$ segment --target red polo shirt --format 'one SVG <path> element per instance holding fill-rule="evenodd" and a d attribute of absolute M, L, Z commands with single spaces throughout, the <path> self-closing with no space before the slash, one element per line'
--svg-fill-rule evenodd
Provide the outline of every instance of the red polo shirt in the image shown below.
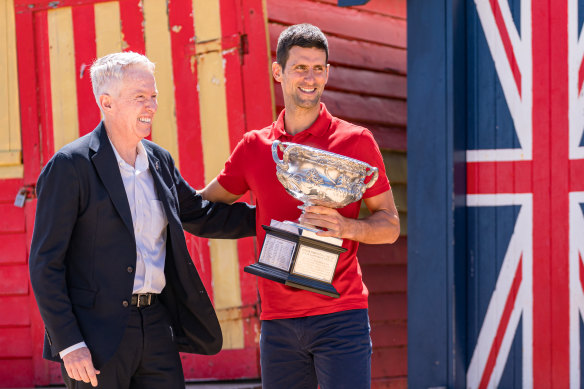
<path fill-rule="evenodd" d="M 262 129 L 247 132 L 238 144 L 218 177 L 218 181 L 225 189 L 234 194 L 242 194 L 251 189 L 256 200 L 257 239 L 260 248 L 266 234 L 261 225 L 270 225 L 271 218 L 280 221 L 297 220 L 302 212 L 296 207 L 302 203 L 288 194 L 276 176 L 276 166 L 271 154 L 271 145 L 274 140 L 303 144 L 343 155 L 366 162 L 379 169 L 379 177 L 376 183 L 364 193 L 364 198 L 373 197 L 390 189 L 380 151 L 370 131 L 332 116 L 322 102 L 319 116 L 311 127 L 293 136 L 286 133 L 284 129 L 284 120 L 285 110 L 281 112 L 277 121 Z M 362 274 L 356 255 L 359 242 L 343 239 L 343 246 L 348 250 L 340 255 L 333 281 L 333 285 L 340 294 L 338 299 L 291 287 L 259 277 L 258 282 L 262 306 L 261 319 L 266 320 L 317 315 L 353 309 L 367 308 L 368 291 L 362 280 Z M 358 218 L 361 200 L 338 210 L 344 217 Z"/>

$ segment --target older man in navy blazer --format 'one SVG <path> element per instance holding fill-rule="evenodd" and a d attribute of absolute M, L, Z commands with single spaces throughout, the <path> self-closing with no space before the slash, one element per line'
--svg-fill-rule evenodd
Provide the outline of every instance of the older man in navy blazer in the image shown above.
<path fill-rule="evenodd" d="M 31 282 L 46 329 L 44 357 L 62 363 L 63 378 L 69 388 L 98 387 L 107 388 L 184 388 L 184 378 L 178 351 L 205 354 L 216 354 L 222 346 L 221 330 L 213 307 L 187 250 L 182 228 L 198 236 L 214 238 L 237 238 L 255 235 L 255 209 L 243 203 L 228 205 L 205 201 L 184 181 L 167 151 L 144 138 L 150 134 L 152 120 L 157 108 L 157 93 L 153 64 L 145 56 L 134 53 L 115 53 L 99 59 L 91 67 L 91 77 L 95 96 L 104 118 L 93 132 L 61 148 L 43 169 L 37 184 L 38 204 L 30 257 Z"/>

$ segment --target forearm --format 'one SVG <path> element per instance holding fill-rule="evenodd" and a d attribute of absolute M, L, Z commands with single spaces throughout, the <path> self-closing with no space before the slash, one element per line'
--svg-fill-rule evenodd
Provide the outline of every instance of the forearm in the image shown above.
<path fill-rule="evenodd" d="M 397 214 L 393 214 L 386 210 L 380 210 L 365 218 L 361 219 L 355 219 L 345 218 L 346 225 L 341 231 L 341 238 L 348 239 L 369 244 L 381 244 L 394 243 L 399 236 L 400 230 L 399 218 Z"/>

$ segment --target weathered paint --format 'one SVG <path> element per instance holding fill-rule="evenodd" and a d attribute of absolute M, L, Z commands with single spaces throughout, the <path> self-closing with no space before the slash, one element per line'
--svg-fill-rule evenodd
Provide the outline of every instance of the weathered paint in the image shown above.
<path fill-rule="evenodd" d="M 0 91 L 0 178 L 11 178 L 22 177 L 23 173 L 21 154 L 21 130 L 19 112 L 19 94 L 17 80 L 17 68 L 15 22 L 14 17 L 14 7 L 13 0 L 6 0 L 0 7 L 0 81 L 4 87 Z"/>

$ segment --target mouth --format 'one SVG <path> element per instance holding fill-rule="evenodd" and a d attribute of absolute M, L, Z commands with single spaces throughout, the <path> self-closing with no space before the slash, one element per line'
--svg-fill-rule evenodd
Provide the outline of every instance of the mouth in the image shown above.
<path fill-rule="evenodd" d="M 306 93 L 310 94 L 315 93 L 317 89 L 315 88 L 307 88 L 299 87 L 300 91 L 304 92 L 302 93 Z"/>
<path fill-rule="evenodd" d="M 152 118 L 148 117 L 139 117 L 138 120 L 139 121 L 142 123 L 151 124 Z"/>

